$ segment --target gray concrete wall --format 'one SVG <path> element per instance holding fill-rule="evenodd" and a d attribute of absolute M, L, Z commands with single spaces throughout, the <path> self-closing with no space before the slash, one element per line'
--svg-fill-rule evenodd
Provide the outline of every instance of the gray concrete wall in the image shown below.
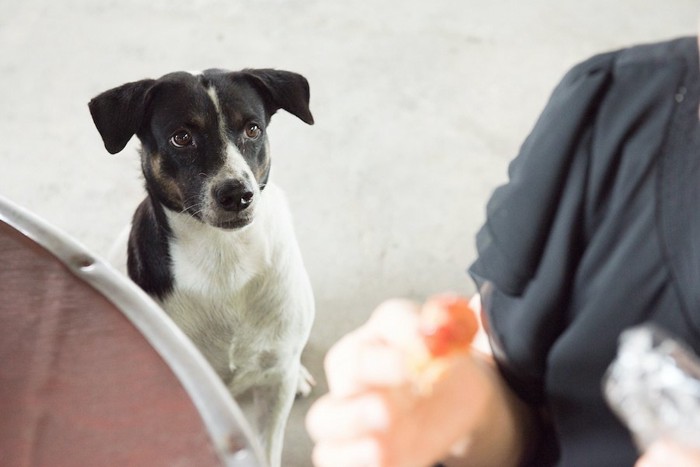
<path fill-rule="evenodd" d="M 310 80 L 315 126 L 311 127 L 280 111 L 270 126 L 274 179 L 287 191 L 306 263 L 317 294 L 318 315 L 305 360 L 320 382 L 317 395 L 325 390 L 320 360 L 331 342 L 362 322 L 379 300 L 395 295 L 420 299 L 436 291 L 451 290 L 467 294 L 474 289 L 463 271 L 474 257 L 473 235 L 482 221 L 485 201 L 494 187 L 505 180 L 506 166 L 527 134 L 553 86 L 570 66 L 594 53 L 627 45 L 695 33 L 699 5 L 694 0 L 530 0 L 402 0 L 211 0 L 61 0 L 0 0 L 0 192 L 76 237 L 99 255 L 105 253 L 143 195 L 134 142 L 116 157 L 106 154 L 85 105 L 95 94 L 121 83 L 183 69 L 272 67 L 300 72 Z M 297 403 L 290 427 L 286 466 L 308 466 L 310 444 L 301 426 L 309 400 Z"/>

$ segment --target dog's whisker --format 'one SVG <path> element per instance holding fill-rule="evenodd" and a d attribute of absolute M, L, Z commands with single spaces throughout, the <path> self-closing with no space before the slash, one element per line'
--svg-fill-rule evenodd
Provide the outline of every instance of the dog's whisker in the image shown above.
<path fill-rule="evenodd" d="M 189 212 L 194 215 L 198 215 L 202 213 L 204 208 L 199 200 L 195 199 L 191 199 L 185 198 L 182 209 L 180 211 L 181 214 Z"/>

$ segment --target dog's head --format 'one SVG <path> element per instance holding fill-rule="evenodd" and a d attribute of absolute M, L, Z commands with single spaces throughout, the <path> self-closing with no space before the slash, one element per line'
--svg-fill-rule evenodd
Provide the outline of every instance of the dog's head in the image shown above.
<path fill-rule="evenodd" d="M 121 151 L 134 134 L 141 140 L 142 166 L 149 195 L 171 210 L 185 212 L 207 224 L 226 229 L 241 228 L 252 221 L 259 196 L 268 179 L 270 163 L 266 131 L 272 115 L 279 109 L 285 109 L 308 124 L 314 124 L 309 107 L 309 88 L 307 80 L 301 75 L 286 71 L 266 69 L 250 69 L 237 72 L 209 70 L 197 75 L 184 72 L 171 73 L 156 80 L 149 79 L 128 83 L 100 94 L 89 102 L 90 113 L 107 149 L 112 155 Z"/>

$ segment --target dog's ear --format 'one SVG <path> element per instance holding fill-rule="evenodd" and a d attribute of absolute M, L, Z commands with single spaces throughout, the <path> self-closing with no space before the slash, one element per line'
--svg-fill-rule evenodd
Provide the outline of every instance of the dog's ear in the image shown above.
<path fill-rule="evenodd" d="M 302 75 L 288 71 L 269 69 L 245 69 L 243 74 L 258 90 L 265 99 L 271 112 L 275 112 L 281 108 L 296 116 L 307 124 L 312 125 L 314 120 L 309 107 L 310 92 L 308 81 Z"/>
<path fill-rule="evenodd" d="M 109 153 L 115 154 L 121 151 L 132 137 L 139 129 L 143 121 L 148 94 L 156 80 L 146 79 L 140 81 L 128 83 L 104 92 L 92 99 L 88 105 L 93 121 L 103 140 L 105 147 Z"/>

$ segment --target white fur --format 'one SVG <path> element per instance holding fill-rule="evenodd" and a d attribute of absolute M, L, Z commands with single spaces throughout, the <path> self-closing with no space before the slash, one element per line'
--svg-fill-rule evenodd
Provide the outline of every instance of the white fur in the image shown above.
<path fill-rule="evenodd" d="M 168 218 L 174 237 L 170 245 L 170 251 L 175 279 L 175 292 L 162 304 L 177 323 L 191 335 L 204 326 L 202 320 L 221 329 L 235 325 L 237 333 L 247 336 L 247 345 L 238 339 L 237 346 L 255 353 L 271 348 L 280 349 L 280 340 L 286 343 L 287 333 L 291 333 L 291 348 L 287 349 L 286 354 L 300 352 L 299 343 L 300 337 L 307 338 L 312 318 L 306 310 L 313 307 L 313 298 L 297 245 L 283 193 L 271 183 L 262 194 L 253 223 L 241 230 L 228 231 L 215 228 L 194 219 L 188 215 L 168 211 Z M 229 367 L 245 368 L 246 363 L 233 352 L 233 361 L 221 357 L 221 348 L 217 348 L 212 359 L 226 361 L 214 366 L 225 381 L 241 376 L 231 373 Z M 226 342 L 224 355 L 230 355 L 230 342 Z M 192 309 L 200 309 L 202 313 L 192 313 Z M 260 324 L 271 325 L 260 330 Z"/>
<path fill-rule="evenodd" d="M 174 291 L 159 304 L 193 341 L 211 364 L 239 402 L 249 400 L 241 405 L 249 419 L 258 429 L 271 466 L 280 466 L 283 436 L 289 411 L 298 388 L 309 388 L 309 375 L 300 363 L 300 356 L 309 335 L 314 315 L 314 301 L 311 287 L 296 240 L 286 200 L 281 190 L 273 184 L 268 184 L 265 190 L 260 193 L 253 222 L 242 229 L 229 231 L 210 226 L 186 214 L 165 210 L 174 237 L 169 244 L 174 278 Z M 121 249 L 125 252 L 126 241 L 121 239 Z"/>
<path fill-rule="evenodd" d="M 169 243 L 176 289 L 162 303 L 163 308 L 197 345 L 236 397 L 249 392 L 253 399 L 253 409 L 246 410 L 263 437 L 263 442 L 269 453 L 271 465 L 279 465 L 284 428 L 297 388 L 305 382 L 299 379 L 303 371 L 300 362 L 301 353 L 309 335 L 314 315 L 314 303 L 311 288 L 296 241 L 289 212 L 282 192 L 275 185 L 269 184 L 260 196 L 254 221 L 247 227 L 234 231 L 226 231 L 209 226 L 184 214 L 168 211 L 168 219 L 175 238 Z"/>

